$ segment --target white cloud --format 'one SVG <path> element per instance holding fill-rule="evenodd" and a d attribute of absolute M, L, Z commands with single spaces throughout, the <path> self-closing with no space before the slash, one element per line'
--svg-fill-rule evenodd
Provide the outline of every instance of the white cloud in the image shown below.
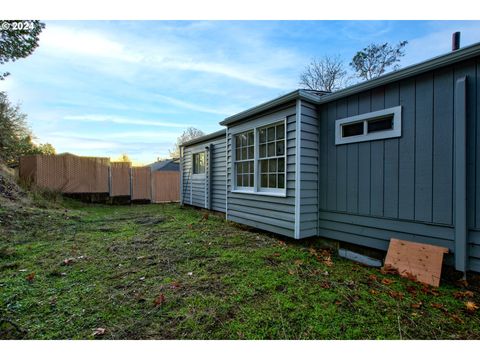
<path fill-rule="evenodd" d="M 222 52 L 214 53 L 209 48 L 199 52 L 199 44 L 194 44 L 180 34 L 172 35 L 166 39 L 144 39 L 137 37 L 133 34 L 118 39 L 119 35 L 108 34 L 101 31 L 53 24 L 48 24 L 41 36 L 40 51 L 44 54 L 65 57 L 72 61 L 78 61 L 83 65 L 113 76 L 117 74 L 123 77 L 129 75 L 134 81 L 136 72 L 157 70 L 175 70 L 181 73 L 188 71 L 215 75 L 241 81 L 256 86 L 277 89 L 285 89 L 291 87 L 291 81 L 284 77 L 271 71 L 286 66 L 292 66 L 292 59 L 298 59 L 295 54 L 284 49 L 269 48 L 265 43 L 258 40 L 250 41 L 251 49 L 245 49 L 244 55 L 239 58 L 237 54 L 233 62 L 229 59 L 229 55 Z M 246 40 L 241 38 L 231 39 L 242 44 Z M 218 58 L 210 60 L 213 54 Z M 81 55 L 81 59 L 75 58 Z"/>
<path fill-rule="evenodd" d="M 106 122 L 119 124 L 123 124 L 145 126 L 165 127 L 180 128 L 188 127 L 193 125 L 161 121 L 138 119 L 128 118 L 124 117 L 107 115 L 91 114 L 84 115 L 69 115 L 62 117 L 66 120 L 76 121 L 97 122 Z"/>
<path fill-rule="evenodd" d="M 409 42 L 406 48 L 406 54 L 402 61 L 403 66 L 409 65 L 424 61 L 436 56 L 442 55 L 451 51 L 451 37 L 453 32 L 457 31 L 461 31 L 461 46 L 463 47 L 479 41 L 480 26 L 477 22 L 470 25 L 463 25 L 459 26 L 448 22 L 441 22 L 442 26 L 440 29 L 435 28 L 427 35 L 413 39 Z"/>
<path fill-rule="evenodd" d="M 136 62 L 140 61 L 141 57 L 131 52 L 126 51 L 125 45 L 115 41 L 96 31 L 82 29 L 78 29 L 70 27 L 54 25 L 49 24 L 41 34 L 40 45 L 40 49 L 47 51 L 64 54 L 69 53 L 91 56 L 96 58 L 100 57 L 109 58 L 131 62 Z"/>
<path fill-rule="evenodd" d="M 221 115 L 225 115 L 232 114 L 238 111 L 235 109 L 216 108 L 199 105 L 182 100 L 167 96 L 158 94 L 155 94 L 154 97 L 166 103 L 179 107 L 187 109 L 201 112 L 217 114 Z"/>

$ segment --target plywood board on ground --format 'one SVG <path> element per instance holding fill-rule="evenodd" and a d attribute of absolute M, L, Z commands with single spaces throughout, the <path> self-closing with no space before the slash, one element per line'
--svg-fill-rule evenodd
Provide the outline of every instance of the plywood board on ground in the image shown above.
<path fill-rule="evenodd" d="M 414 278 L 419 282 L 438 287 L 440 282 L 443 259 L 444 254 L 448 253 L 448 249 L 443 247 L 407 241 L 391 238 L 389 247 L 385 261 L 385 266 L 397 270 L 400 275 L 409 278 Z"/>

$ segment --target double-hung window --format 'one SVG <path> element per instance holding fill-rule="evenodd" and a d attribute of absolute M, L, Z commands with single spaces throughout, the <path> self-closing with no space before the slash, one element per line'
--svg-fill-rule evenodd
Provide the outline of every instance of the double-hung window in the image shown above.
<path fill-rule="evenodd" d="M 285 188 L 285 127 L 284 123 L 280 123 L 258 129 L 259 149 L 260 188 L 263 191 L 268 191 Z"/>
<path fill-rule="evenodd" d="M 254 131 L 246 131 L 235 136 L 235 161 L 236 183 L 236 189 L 253 189 L 254 185 Z"/>
<path fill-rule="evenodd" d="M 246 191 L 259 194 L 265 193 L 270 194 L 285 195 L 286 181 L 286 134 L 285 121 L 283 121 L 259 127 L 240 133 L 234 134 L 234 145 L 235 153 L 234 164 L 234 179 L 235 183 L 234 190 L 241 191 Z"/>

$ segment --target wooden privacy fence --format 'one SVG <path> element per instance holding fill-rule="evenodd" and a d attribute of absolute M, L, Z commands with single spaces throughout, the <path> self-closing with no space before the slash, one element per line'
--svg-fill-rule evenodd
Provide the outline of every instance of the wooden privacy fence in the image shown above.
<path fill-rule="evenodd" d="M 153 202 L 179 202 L 179 191 L 180 173 L 175 171 L 151 172 L 150 167 L 131 167 L 131 163 L 119 162 L 110 162 L 109 158 L 81 157 L 70 154 L 60 155 L 41 155 L 27 156 L 20 158 L 19 177 L 42 188 L 60 191 L 66 194 L 82 194 L 105 193 L 112 197 L 129 197 L 133 200 L 149 200 Z"/>

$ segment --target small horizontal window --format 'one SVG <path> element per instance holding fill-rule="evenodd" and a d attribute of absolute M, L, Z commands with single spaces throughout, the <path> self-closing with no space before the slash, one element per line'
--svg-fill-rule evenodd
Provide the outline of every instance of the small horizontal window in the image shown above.
<path fill-rule="evenodd" d="M 357 122 L 359 123 L 347 124 L 342 126 L 342 137 L 349 137 L 354 136 L 363 135 L 364 131 L 364 123 L 362 122 Z"/>
<path fill-rule="evenodd" d="M 392 130 L 393 128 L 393 116 L 390 116 L 386 118 L 375 119 L 367 121 L 367 129 L 368 133 L 371 133 L 379 131 Z"/>
<path fill-rule="evenodd" d="M 401 106 L 391 108 L 337 120 L 336 119 L 335 138 L 335 144 L 337 145 L 356 142 L 369 141 L 391 138 L 401 136 Z"/>

